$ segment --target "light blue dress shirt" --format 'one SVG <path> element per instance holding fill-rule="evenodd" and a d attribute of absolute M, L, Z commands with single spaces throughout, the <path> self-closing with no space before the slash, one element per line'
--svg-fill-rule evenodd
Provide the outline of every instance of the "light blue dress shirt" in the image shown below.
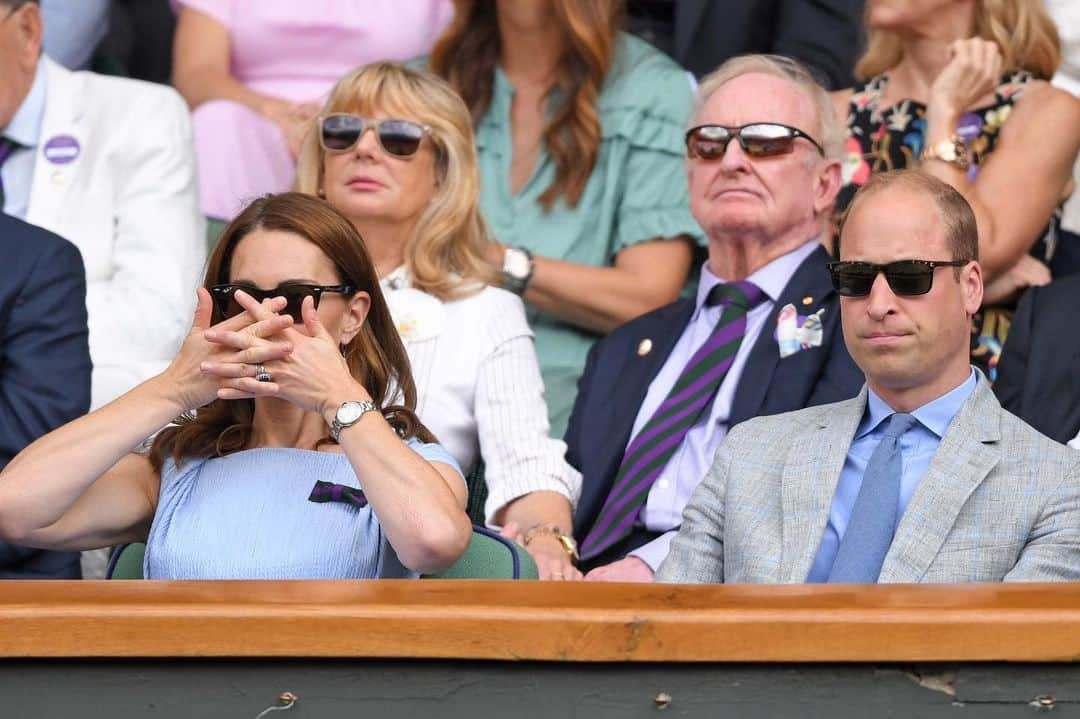
<path fill-rule="evenodd" d="M 692 494 L 709 469 L 718 446 L 727 433 L 732 403 L 748 357 L 761 332 L 776 329 L 767 326 L 778 298 L 800 265 L 815 251 L 819 240 L 815 238 L 798 248 L 774 260 L 746 278 L 762 289 L 768 298 L 748 313 L 746 333 L 732 365 L 721 384 L 710 408 L 689 431 L 652 486 L 638 521 L 648 529 L 663 534 L 629 554 L 639 558 L 656 571 L 668 552 L 669 546 L 681 523 L 682 513 Z M 705 301 L 712 288 L 725 281 L 711 272 L 706 261 L 701 270 L 694 313 L 660 371 L 652 381 L 633 425 L 630 441 L 637 435 L 662 403 L 678 379 L 685 365 L 711 334 L 723 311 L 723 306 L 705 307 Z"/>
<path fill-rule="evenodd" d="M 37 147 L 40 143 L 41 128 L 46 102 L 46 75 L 44 63 L 38 62 L 34 80 L 27 96 L 17 110 L 9 124 L 0 131 L 0 135 L 23 145 L 11 154 L 0 170 L 4 188 L 4 200 L 3 213 L 25 220 L 29 206 Z"/>
<path fill-rule="evenodd" d="M 109 29 L 110 0 L 41 0 L 41 10 L 43 30 L 42 44 L 44 53 L 72 71 L 89 69 L 94 51 Z"/>
<path fill-rule="evenodd" d="M 832 504 L 827 525 L 818 552 L 807 579 L 811 583 L 822 583 L 827 581 L 841 541 L 847 528 L 869 459 L 883 436 L 884 422 L 895 411 L 870 388 L 868 392 L 867 409 L 854 437 L 842 470 Z M 977 376 L 973 368 L 968 379 L 951 391 L 911 412 L 917 421 L 900 439 L 902 470 L 896 527 L 900 522 L 910 500 L 927 469 L 949 425 L 977 385 Z"/>

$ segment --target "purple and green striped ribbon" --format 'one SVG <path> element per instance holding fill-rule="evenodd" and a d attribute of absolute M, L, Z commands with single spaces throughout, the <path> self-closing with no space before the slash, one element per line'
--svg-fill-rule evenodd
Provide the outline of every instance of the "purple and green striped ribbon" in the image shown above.
<path fill-rule="evenodd" d="M 580 552 L 583 559 L 594 558 L 630 534 L 636 519 L 647 498 L 649 490 L 688 432 L 711 402 L 734 360 L 745 333 L 747 312 L 765 298 L 764 292 L 752 283 L 743 281 L 719 284 L 711 290 L 705 304 L 711 306 L 724 304 L 725 308 L 710 336 L 689 360 L 669 394 L 627 448 L 613 486 L 592 527 L 581 544 Z"/>

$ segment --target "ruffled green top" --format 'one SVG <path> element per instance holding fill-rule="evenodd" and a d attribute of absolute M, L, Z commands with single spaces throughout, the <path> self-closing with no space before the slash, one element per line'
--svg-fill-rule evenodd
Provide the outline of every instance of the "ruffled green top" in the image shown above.
<path fill-rule="evenodd" d="M 542 146 L 534 173 L 516 196 L 510 192 L 511 139 L 510 110 L 514 89 L 503 72 L 497 68 L 491 105 L 475 131 L 481 177 L 481 208 L 499 242 L 528 249 L 535 254 L 593 266 L 611 266 L 620 249 L 657 238 L 687 235 L 699 246 L 707 244 L 703 232 L 690 213 L 684 159 L 684 133 L 692 102 L 691 77 L 671 59 L 634 37 L 620 33 L 614 64 L 597 101 L 602 135 L 596 164 L 578 206 L 570 208 L 560 199 L 550 211 L 545 211 L 538 198 L 555 178 L 555 163 Z M 598 335 L 573 327 L 531 307 L 527 314 L 534 333 L 554 436 L 564 433 L 588 350 Z"/>

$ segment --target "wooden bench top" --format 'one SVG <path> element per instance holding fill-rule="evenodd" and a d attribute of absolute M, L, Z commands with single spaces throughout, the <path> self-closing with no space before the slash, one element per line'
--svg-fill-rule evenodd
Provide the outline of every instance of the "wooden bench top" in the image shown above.
<path fill-rule="evenodd" d="M 1080 661 L 1080 584 L 1040 585 L 688 586 L 575 583 L 383 580 L 379 581 L 197 582 L 110 581 L 0 581 L 0 657 L 311 657 L 668 662 L 781 662 Z"/>

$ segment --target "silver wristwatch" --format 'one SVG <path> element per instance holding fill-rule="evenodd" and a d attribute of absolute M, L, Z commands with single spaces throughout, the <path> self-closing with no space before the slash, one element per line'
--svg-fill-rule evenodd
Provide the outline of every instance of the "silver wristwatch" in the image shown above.
<path fill-rule="evenodd" d="M 340 405 L 330 425 L 330 435 L 334 441 L 338 441 L 340 432 L 344 429 L 357 423 L 366 412 L 378 410 L 374 402 L 369 400 L 347 401 Z"/>
<path fill-rule="evenodd" d="M 503 284 L 506 289 L 516 294 L 520 295 L 524 293 L 532 277 L 535 268 L 535 264 L 532 253 L 525 248 L 513 247 L 507 247 L 504 254 L 502 271 L 503 275 Z"/>

